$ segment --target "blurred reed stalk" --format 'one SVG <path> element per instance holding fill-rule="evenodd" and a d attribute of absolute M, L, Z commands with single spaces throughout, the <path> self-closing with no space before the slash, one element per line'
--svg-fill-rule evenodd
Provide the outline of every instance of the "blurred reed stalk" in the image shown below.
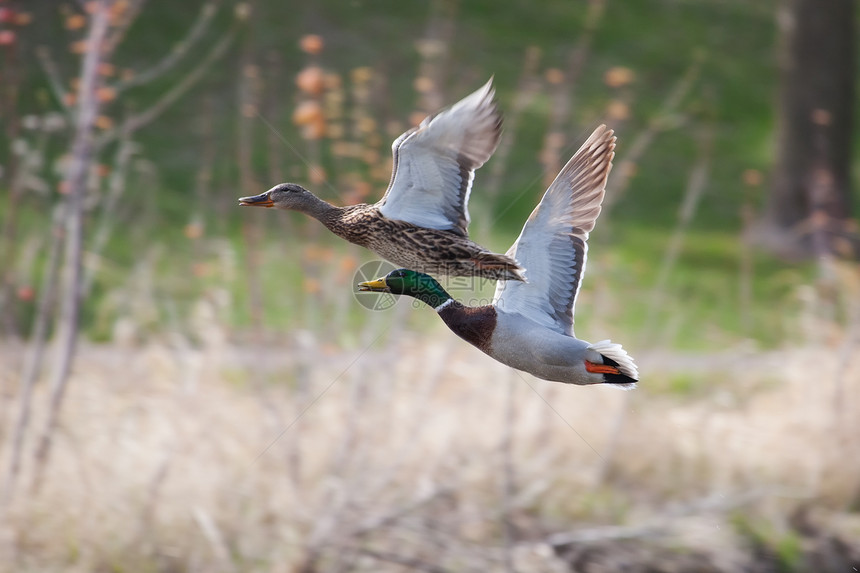
<path fill-rule="evenodd" d="M 63 242 L 66 203 L 59 203 L 54 209 L 51 228 L 49 253 L 45 266 L 45 272 L 36 305 L 36 311 L 29 343 L 20 377 L 20 388 L 18 398 L 18 411 L 12 432 L 12 446 L 6 463 L 0 505 L 5 506 L 12 500 L 20 472 L 25 437 L 28 431 L 32 406 L 33 390 L 41 372 L 49 321 L 52 314 L 55 300 Z"/>
<path fill-rule="evenodd" d="M 548 188 L 561 169 L 566 158 L 562 157 L 566 144 L 568 127 L 570 123 L 576 87 L 587 60 L 593 38 L 605 12 L 606 0 L 590 0 L 588 6 L 584 27 L 568 56 L 566 71 L 553 68 L 547 70 L 545 76 L 549 86 L 550 105 L 549 124 L 540 155 L 544 169 L 543 188 Z"/>
<path fill-rule="evenodd" d="M 696 212 L 700 200 L 707 186 L 713 150 L 712 146 L 714 127 L 713 122 L 707 122 L 697 132 L 698 154 L 697 160 L 690 174 L 675 229 L 667 244 L 655 283 L 651 290 L 649 309 L 641 335 L 640 346 L 664 342 L 668 327 L 659 332 L 656 318 L 660 316 L 666 295 L 668 281 L 682 248 L 686 232 Z M 636 399 L 629 393 L 625 393 L 618 406 L 610 429 L 608 442 L 595 475 L 595 485 L 604 484 L 608 478 L 616 461 L 618 447 L 626 424 L 627 415 L 630 410 L 630 401 Z"/>
<path fill-rule="evenodd" d="M 253 129 L 259 123 L 255 120 L 259 114 L 262 86 L 259 67 L 255 62 L 256 58 L 254 42 L 256 23 L 259 17 L 254 0 L 248 0 L 243 3 L 246 13 L 246 25 L 242 41 L 237 85 L 238 89 L 237 163 L 239 170 L 239 186 L 243 196 L 255 195 L 262 190 L 254 173 L 252 158 L 254 150 Z M 245 254 L 243 258 L 249 298 L 249 308 L 251 323 L 252 346 L 259 349 L 262 345 L 263 331 L 264 299 L 261 275 L 261 247 L 263 230 L 261 218 L 269 214 L 256 209 L 249 209 L 242 219 L 242 235 L 244 240 Z"/>
<path fill-rule="evenodd" d="M 541 81 L 536 72 L 538 68 L 542 54 L 540 48 L 536 46 L 531 46 L 525 49 L 523 60 L 523 66 L 510 110 L 505 114 L 504 123 L 504 135 L 501 139 L 492 160 L 488 166 L 489 171 L 483 190 L 493 202 L 498 199 L 503 178 L 506 172 L 511 152 L 523 113 L 533 101 L 540 91 L 541 87 Z M 485 234 L 489 234 L 490 225 L 483 227 Z"/>
<path fill-rule="evenodd" d="M 649 310 L 643 328 L 641 346 L 649 343 L 658 345 L 665 344 L 665 340 L 655 335 L 659 330 L 657 319 L 663 310 L 663 306 L 667 298 L 668 282 L 682 249 L 687 230 L 695 215 L 701 198 L 707 186 L 713 152 L 713 123 L 707 122 L 699 129 L 697 135 L 698 156 L 688 179 L 686 190 L 678 214 L 678 220 L 664 252 L 656 279 L 649 296 Z"/>
<path fill-rule="evenodd" d="M 459 0 L 433 0 L 430 4 L 430 12 L 424 37 L 416 42 L 415 47 L 420 57 L 416 79 L 413 85 L 419 95 L 419 100 L 418 104 L 420 111 L 426 114 L 434 113 L 445 105 L 444 93 L 445 77 L 448 69 L 449 47 L 452 43 L 456 29 L 456 18 Z"/>
<path fill-rule="evenodd" d="M 739 213 L 742 227 L 741 234 L 739 258 L 739 308 L 743 333 L 748 336 L 752 335 L 753 321 L 753 283 L 755 270 L 753 250 L 747 239 L 750 235 L 757 219 L 755 207 L 755 197 L 760 191 L 761 175 L 758 171 L 748 170 L 743 175 L 745 187 L 743 198 Z"/>
<path fill-rule="evenodd" d="M 192 249 L 194 260 L 201 260 L 203 256 L 202 241 L 198 240 L 206 236 L 206 223 L 214 216 L 217 228 L 221 234 L 225 231 L 227 217 L 224 208 L 228 204 L 224 201 L 213 201 L 214 182 L 213 169 L 216 158 L 216 139 L 213 127 L 215 123 L 215 105 L 214 98 L 210 95 L 204 99 L 200 115 L 197 119 L 196 126 L 197 144 L 200 149 L 200 160 L 194 179 L 194 205 L 190 211 L 186 231 L 186 236 L 193 240 Z M 231 201 L 230 207 L 235 207 L 235 202 Z"/>
<path fill-rule="evenodd" d="M 505 393 L 505 403 L 502 421 L 502 441 L 500 445 L 501 461 L 501 496 L 502 500 L 500 516 L 501 524 L 505 571 L 512 573 L 515 571 L 512 552 L 515 541 L 515 531 L 511 516 L 517 484 L 514 463 L 513 443 L 514 431 L 517 421 L 516 392 L 520 378 L 514 371 L 508 372 Z"/>

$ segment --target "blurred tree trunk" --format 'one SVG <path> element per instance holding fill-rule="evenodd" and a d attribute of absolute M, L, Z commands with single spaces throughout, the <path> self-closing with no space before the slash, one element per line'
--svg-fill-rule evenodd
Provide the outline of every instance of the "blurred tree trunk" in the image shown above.
<path fill-rule="evenodd" d="M 776 164 L 766 205 L 764 226 L 769 236 L 763 243 L 778 253 L 795 256 L 800 255 L 834 253 L 840 246 L 837 237 L 845 235 L 846 223 L 850 216 L 850 168 L 855 76 L 855 0 L 784 0 L 778 14 L 781 39 L 779 52 L 781 77 L 778 96 L 777 147 Z"/>

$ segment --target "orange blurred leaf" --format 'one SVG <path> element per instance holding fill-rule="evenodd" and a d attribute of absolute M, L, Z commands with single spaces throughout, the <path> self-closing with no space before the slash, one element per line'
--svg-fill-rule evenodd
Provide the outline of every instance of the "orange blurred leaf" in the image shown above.
<path fill-rule="evenodd" d="M 212 265 L 204 262 L 197 262 L 192 265 L 192 272 L 194 276 L 199 278 L 206 277 L 212 274 Z"/>
<path fill-rule="evenodd" d="M 318 185 L 324 183 L 327 179 L 327 175 L 325 171 L 321 166 L 317 165 L 312 165 L 309 169 L 309 178 L 312 184 Z"/>
<path fill-rule="evenodd" d="M 18 287 L 17 292 L 17 298 L 21 301 L 27 302 L 32 301 L 35 297 L 35 290 L 31 286 L 27 285 L 23 285 Z"/>
<path fill-rule="evenodd" d="M 628 104 L 619 100 L 613 100 L 607 105 L 606 114 L 609 119 L 616 120 L 627 120 L 630 116 L 630 108 Z"/>
<path fill-rule="evenodd" d="M 80 14 L 72 14 L 66 19 L 65 23 L 65 27 L 69 30 L 77 30 L 83 28 L 86 24 L 86 17 Z"/>
<path fill-rule="evenodd" d="M 31 23 L 33 18 L 32 14 L 24 12 L 20 12 L 15 15 L 14 23 L 19 26 L 23 26 L 27 25 Z"/>
<path fill-rule="evenodd" d="M 303 291 L 308 294 L 318 294 L 321 290 L 321 286 L 319 280 L 312 278 L 308 277 L 303 280 Z"/>
<path fill-rule="evenodd" d="M 429 92 L 433 90 L 435 85 L 432 79 L 426 76 L 422 76 L 415 79 L 413 83 L 413 86 L 416 91 L 423 94 Z"/>
<path fill-rule="evenodd" d="M 114 0 L 110 7 L 110 14 L 112 18 L 116 19 L 124 15 L 128 11 L 129 5 L 128 0 Z"/>
<path fill-rule="evenodd" d="M 107 116 L 101 115 L 96 118 L 94 123 L 97 128 L 106 130 L 111 128 L 114 124 L 113 120 Z"/>
<path fill-rule="evenodd" d="M 632 83 L 635 78 L 635 73 L 631 69 L 626 67 L 616 66 L 607 70 L 604 75 L 604 81 L 606 85 L 613 88 L 617 88 Z"/>
<path fill-rule="evenodd" d="M 85 40 L 81 40 L 72 43 L 69 48 L 70 52 L 76 54 L 82 54 L 86 52 L 87 47 L 87 43 Z"/>
<path fill-rule="evenodd" d="M 426 114 L 421 112 L 415 111 L 410 114 L 409 118 L 409 122 L 411 126 L 418 126 L 427 116 Z"/>
<path fill-rule="evenodd" d="M 312 66 L 300 71 L 296 78 L 296 85 L 304 92 L 315 96 L 320 95 L 323 91 L 325 83 L 325 75 L 322 69 L 316 66 Z"/>
<path fill-rule="evenodd" d="M 109 77 L 115 75 L 116 71 L 116 67 L 112 64 L 105 62 L 101 62 L 98 67 L 98 73 L 103 76 Z"/>
<path fill-rule="evenodd" d="M 333 73 L 326 73 L 324 81 L 325 87 L 330 90 L 334 90 L 339 89 L 342 85 L 342 80 L 339 74 Z"/>
<path fill-rule="evenodd" d="M 299 104 L 294 111 L 292 119 L 295 124 L 301 126 L 310 124 L 323 119 L 323 113 L 321 105 L 316 100 L 306 100 Z"/>
<path fill-rule="evenodd" d="M 191 222 L 185 226 L 184 231 L 185 236 L 190 239 L 196 239 L 200 238 L 203 234 L 203 225 L 199 222 Z"/>
<path fill-rule="evenodd" d="M 372 77 L 373 72 L 371 68 L 366 66 L 356 68 L 351 71 L 351 77 L 353 82 L 358 83 L 364 83 L 369 81 Z"/>
<path fill-rule="evenodd" d="M 314 34 L 309 34 L 302 37 L 299 43 L 300 49 L 306 53 L 314 55 L 320 53 L 324 47 L 324 41 L 321 36 Z"/>
<path fill-rule="evenodd" d="M 754 187 L 763 184 L 763 177 L 762 173 L 758 170 L 754 169 L 745 169 L 742 174 L 742 180 L 745 185 Z"/>
<path fill-rule="evenodd" d="M 107 86 L 103 86 L 96 91 L 96 95 L 97 99 L 101 102 L 106 102 L 113 101 L 116 97 L 116 90 L 112 87 Z"/>
<path fill-rule="evenodd" d="M 559 84 L 564 80 L 564 73 L 560 69 L 556 68 L 548 68 L 545 73 L 545 77 L 548 83 L 556 85 Z"/>

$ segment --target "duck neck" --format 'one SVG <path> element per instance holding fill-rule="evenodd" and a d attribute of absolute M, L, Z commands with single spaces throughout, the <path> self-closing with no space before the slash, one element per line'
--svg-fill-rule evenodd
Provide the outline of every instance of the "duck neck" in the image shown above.
<path fill-rule="evenodd" d="M 318 220 L 328 227 L 339 219 L 340 213 L 342 209 L 335 206 L 319 198 L 312 194 L 308 193 L 305 201 L 295 209 L 310 216 Z"/>
<path fill-rule="evenodd" d="M 458 304 L 442 287 L 438 282 L 431 278 L 423 285 L 421 291 L 413 295 L 416 298 L 431 307 L 438 312 L 442 312 L 443 309 Z"/>

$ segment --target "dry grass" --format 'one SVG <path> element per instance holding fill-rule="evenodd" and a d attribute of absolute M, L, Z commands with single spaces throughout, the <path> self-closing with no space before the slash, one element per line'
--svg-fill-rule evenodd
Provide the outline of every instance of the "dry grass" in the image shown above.
<path fill-rule="evenodd" d="M 631 528 L 698 523 L 692 545 L 714 549 L 733 542 L 723 512 L 736 510 L 782 524 L 792 509 L 804 503 L 840 511 L 856 501 L 860 472 L 860 442 L 860 366 L 855 359 L 839 374 L 829 348 L 807 348 L 764 355 L 736 353 L 699 358 L 652 355 L 640 357 L 645 382 L 635 393 L 543 383 L 499 365 L 440 329 L 438 335 L 400 335 L 381 350 L 328 350 L 307 334 L 261 350 L 235 348 L 213 338 L 205 351 L 182 344 L 83 348 L 62 420 L 55 457 L 38 498 L 19 490 L 2 523 L 0 571 L 167 571 L 502 570 L 506 563 L 526 571 L 550 571 L 561 563 L 541 542 L 556 532 L 588 530 L 601 525 L 625 525 Z M 4 395 L 14 394 L 16 348 L 5 347 L 2 356 Z M 654 389 L 683 375 L 702 385 L 684 396 Z M 627 410 L 611 459 L 607 451 L 620 408 Z M 504 476 L 504 435 L 509 423 L 511 472 Z M 842 376 L 844 400 L 833 403 L 836 376 Z M 506 522 L 514 534 L 507 550 L 502 541 Z M 511 421 L 505 412 L 509 389 L 515 405 Z M 509 499 L 503 494 L 506 476 L 511 485 Z"/>

